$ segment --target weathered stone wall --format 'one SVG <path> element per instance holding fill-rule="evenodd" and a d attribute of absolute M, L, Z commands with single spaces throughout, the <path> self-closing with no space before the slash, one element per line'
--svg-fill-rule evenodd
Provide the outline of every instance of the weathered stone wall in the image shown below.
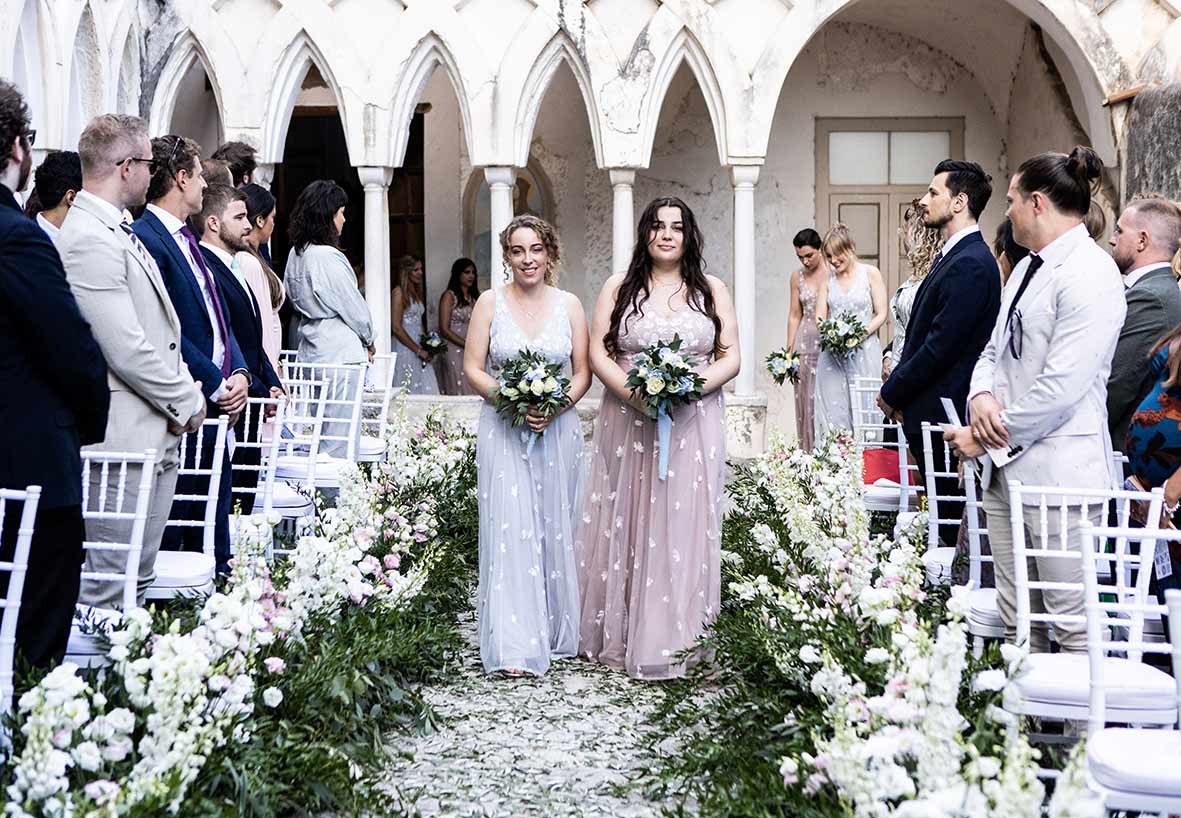
<path fill-rule="evenodd" d="M 1157 192 L 1175 200 L 1181 199 L 1181 93 L 1181 83 L 1174 83 L 1160 88 L 1143 91 L 1134 100 L 1127 125 L 1126 170 L 1126 192 L 1130 198 L 1138 193 Z"/>

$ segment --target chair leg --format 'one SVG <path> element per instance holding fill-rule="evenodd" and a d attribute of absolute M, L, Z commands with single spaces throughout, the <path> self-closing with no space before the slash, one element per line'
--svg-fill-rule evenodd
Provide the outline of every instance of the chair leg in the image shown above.
<path fill-rule="evenodd" d="M 976 635 L 971 635 L 971 640 L 972 654 L 974 658 L 978 659 L 982 658 L 984 650 L 984 639 Z"/>

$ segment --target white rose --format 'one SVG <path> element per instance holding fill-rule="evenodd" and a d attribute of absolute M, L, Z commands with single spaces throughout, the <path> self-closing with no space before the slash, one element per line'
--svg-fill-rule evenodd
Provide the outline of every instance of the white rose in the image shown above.
<path fill-rule="evenodd" d="M 283 701 L 283 694 L 278 688 L 272 687 L 268 687 L 263 692 L 262 696 L 264 703 L 267 707 L 274 708 L 278 706 Z"/>

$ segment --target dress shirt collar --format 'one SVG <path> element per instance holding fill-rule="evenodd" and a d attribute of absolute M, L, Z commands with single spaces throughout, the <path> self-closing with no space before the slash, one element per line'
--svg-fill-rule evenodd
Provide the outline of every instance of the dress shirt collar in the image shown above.
<path fill-rule="evenodd" d="M 147 204 L 146 210 L 152 213 L 161 221 L 165 228 L 172 236 L 177 236 L 185 225 L 185 223 L 174 215 L 154 204 Z"/>
<path fill-rule="evenodd" d="M 54 225 L 40 213 L 36 214 L 36 222 L 41 229 L 45 232 L 51 241 L 55 243 L 60 232 L 60 228 Z"/>
<path fill-rule="evenodd" d="M 235 263 L 233 256 L 226 251 L 207 242 L 201 241 L 200 246 L 209 250 L 225 265 L 227 269 L 233 271 Z"/>
<path fill-rule="evenodd" d="M 117 226 L 124 221 L 123 210 L 106 200 L 84 189 L 76 193 L 75 204 L 80 200 L 88 204 L 90 208 L 102 215 L 111 227 Z"/>
<path fill-rule="evenodd" d="M 1053 268 L 1063 263 L 1081 241 L 1092 241 L 1084 225 L 1080 223 L 1049 243 L 1039 252 L 1030 254 L 1039 256 L 1047 268 Z"/>
<path fill-rule="evenodd" d="M 1124 282 L 1125 288 L 1130 290 L 1140 280 L 1149 273 L 1162 268 L 1171 268 L 1171 263 L 1162 261 L 1146 265 L 1132 270 L 1124 275 Z"/>
<path fill-rule="evenodd" d="M 942 256 L 946 257 L 955 245 L 963 239 L 972 234 L 981 232 L 977 224 L 973 224 L 958 231 L 948 238 L 940 251 Z"/>

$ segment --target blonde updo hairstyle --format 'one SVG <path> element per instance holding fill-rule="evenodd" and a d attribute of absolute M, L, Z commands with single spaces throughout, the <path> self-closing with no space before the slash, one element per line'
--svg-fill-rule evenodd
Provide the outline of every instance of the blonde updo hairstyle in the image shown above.
<path fill-rule="evenodd" d="M 550 223 L 540 217 L 529 214 L 525 214 L 513 218 L 499 236 L 506 281 L 512 280 L 512 266 L 510 260 L 510 245 L 511 237 L 516 230 L 524 228 L 533 230 L 547 249 L 547 264 L 544 276 L 544 284 L 551 286 L 557 285 L 561 263 L 561 245 L 557 231 Z"/>
<path fill-rule="evenodd" d="M 858 260 L 855 244 L 847 226 L 842 223 L 837 223 L 825 234 L 822 244 L 822 251 L 827 258 L 834 257 L 840 257 L 847 258 L 852 264 Z"/>

